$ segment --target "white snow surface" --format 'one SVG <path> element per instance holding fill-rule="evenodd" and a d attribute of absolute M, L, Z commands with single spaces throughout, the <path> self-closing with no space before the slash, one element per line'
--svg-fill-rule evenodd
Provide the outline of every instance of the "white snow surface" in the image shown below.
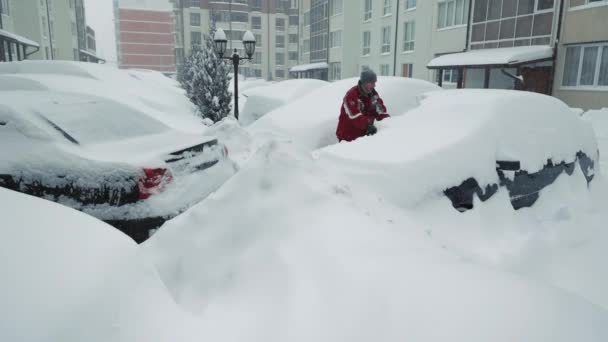
<path fill-rule="evenodd" d="M 499 65 L 516 64 L 540 60 L 553 57 L 553 47 L 537 45 L 535 46 L 527 46 L 487 49 L 475 50 L 457 53 L 448 54 L 437 57 L 431 60 L 426 67 L 435 67 L 485 65 Z"/>
<path fill-rule="evenodd" d="M 304 96 L 309 93 L 330 84 L 326 81 L 311 79 L 294 79 L 279 82 L 262 87 L 255 87 L 243 92 L 246 102 L 239 116 L 239 121 L 243 125 L 247 126 L 273 110 L 289 103 L 296 99 Z"/>
<path fill-rule="evenodd" d="M 251 31 L 247 30 L 244 34 L 242 40 L 245 42 L 251 41 L 256 42 L 255 37 Z"/>
<path fill-rule="evenodd" d="M 332 83 L 295 100 L 288 104 L 274 110 L 255 122 L 250 127 L 250 132 L 271 132 L 282 136 L 310 149 L 316 149 L 338 142 L 335 134 L 343 98 L 348 90 L 357 84 L 358 78 L 351 78 Z M 417 106 L 419 96 L 428 92 L 442 89 L 429 82 L 415 79 L 379 76 L 376 88 L 388 109 L 388 113 L 394 116 L 400 115 Z"/>
<path fill-rule="evenodd" d="M 314 63 L 299 65 L 293 67 L 288 71 L 293 72 L 297 72 L 313 70 L 322 69 L 326 69 L 329 67 L 328 63 L 324 62 L 317 62 L 319 63 Z"/>
<path fill-rule="evenodd" d="M 583 117 L 591 122 L 597 139 L 600 153 L 600 164 L 603 169 L 608 169 L 608 157 L 605 156 L 608 154 L 608 108 L 605 108 L 597 110 L 590 110 L 584 113 Z"/>
<path fill-rule="evenodd" d="M 0 253 L 0 271 L 3 275 L 0 285 L 0 341 L 60 341 L 67 342 L 90 341 L 194 341 L 197 335 L 191 316 L 176 306 L 157 274 L 132 240 L 114 228 L 89 216 L 55 203 L 0 188 L 0 197 L 2 220 L 0 227 L 3 243 Z"/>
<path fill-rule="evenodd" d="M 173 128 L 197 134 L 204 132 L 205 128 L 200 118 L 196 116 L 196 110 L 176 81 L 164 76 L 159 72 L 148 70 L 119 70 L 115 66 L 81 62 L 61 61 L 25 61 L 16 63 L 0 63 L 0 77 L 7 75 L 15 79 L 24 79 L 16 83 L 16 90 L 23 90 L 24 85 L 33 87 L 32 82 L 37 82 L 39 86 L 57 91 L 70 92 L 78 94 L 88 94 L 111 99 L 129 106 L 154 118 Z"/>
<path fill-rule="evenodd" d="M 388 196 L 402 205 L 411 205 L 431 194 L 440 194 L 446 188 L 457 185 L 472 176 L 481 184 L 498 183 L 495 162 L 499 160 L 520 161 L 521 168 L 531 173 L 538 171 L 551 159 L 555 163 L 574 161 L 577 152 L 582 151 L 592 158 L 597 159 L 597 145 L 591 125 L 574 113 L 562 102 L 552 97 L 528 92 L 501 90 L 466 90 L 448 90 L 427 94 L 421 105 L 402 116 L 379 122 L 379 132 L 374 136 L 361 138 L 351 142 L 345 142 L 326 147 L 318 155 L 323 159 L 339 163 L 348 172 L 372 187 L 393 185 Z"/>
<path fill-rule="evenodd" d="M 228 341 L 370 341 L 446 341 L 568 341 L 573 340 L 602 341 L 608 338 L 608 312 L 578 295 L 549 284 L 484 264 L 455 252 L 467 252 L 465 246 L 483 247 L 479 240 L 467 241 L 467 233 L 494 236 L 498 245 L 503 235 L 509 236 L 509 228 L 478 231 L 469 228 L 460 239 L 457 229 L 477 222 L 478 214 L 460 215 L 442 203 L 434 203 L 425 216 L 429 222 L 384 202 L 332 169 L 320 167 L 306 150 L 280 140 L 271 140 L 260 148 L 243 168 L 215 194 L 167 224 L 143 245 L 145 255 L 154 261 L 166 286 L 181 307 L 196 316 L 203 333 L 201 340 Z M 491 207 L 482 214 L 488 220 L 494 212 Z M 448 219 L 459 227 L 447 227 Z M 437 239 L 431 224 L 441 233 Z M 503 209 L 501 201 L 490 204 Z M 448 244 L 450 236 L 460 243 Z M 514 213 L 501 211 L 506 218 Z"/>

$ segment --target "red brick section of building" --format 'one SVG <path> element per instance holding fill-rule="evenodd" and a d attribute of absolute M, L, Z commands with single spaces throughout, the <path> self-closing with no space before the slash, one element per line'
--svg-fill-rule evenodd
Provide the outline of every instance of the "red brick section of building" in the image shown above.
<path fill-rule="evenodd" d="M 139 68 L 150 69 L 168 73 L 172 73 L 176 71 L 174 51 L 173 24 L 170 12 L 155 11 L 135 9 L 119 9 L 119 31 L 118 35 L 119 45 L 119 68 Z"/>

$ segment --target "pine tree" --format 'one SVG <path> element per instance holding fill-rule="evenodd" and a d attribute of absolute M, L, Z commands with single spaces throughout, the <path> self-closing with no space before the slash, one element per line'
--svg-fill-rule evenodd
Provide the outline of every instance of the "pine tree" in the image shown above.
<path fill-rule="evenodd" d="M 204 36 L 204 46 L 194 45 L 189 56 L 185 61 L 178 78 L 182 86 L 186 91 L 188 98 L 197 106 L 199 114 L 202 118 L 208 118 L 215 122 L 219 121 L 228 115 L 231 111 L 231 99 L 232 95 L 229 89 L 229 70 L 224 61 L 215 55 L 213 36 L 213 32 L 209 36 Z"/>

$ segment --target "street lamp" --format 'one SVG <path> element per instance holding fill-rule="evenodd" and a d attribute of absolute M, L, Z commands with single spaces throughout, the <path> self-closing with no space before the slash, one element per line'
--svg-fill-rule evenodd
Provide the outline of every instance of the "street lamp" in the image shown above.
<path fill-rule="evenodd" d="M 247 57 L 242 57 L 238 55 L 236 47 L 234 50 L 232 56 L 223 57 L 226 51 L 227 41 L 225 33 L 220 27 L 214 34 L 215 52 L 222 59 L 231 60 L 234 68 L 234 105 L 235 103 L 234 112 L 235 117 L 238 121 L 239 112 L 238 107 L 238 67 L 243 60 L 251 60 L 255 50 L 255 45 L 256 43 L 255 38 L 251 31 L 246 31 L 242 40 Z"/>

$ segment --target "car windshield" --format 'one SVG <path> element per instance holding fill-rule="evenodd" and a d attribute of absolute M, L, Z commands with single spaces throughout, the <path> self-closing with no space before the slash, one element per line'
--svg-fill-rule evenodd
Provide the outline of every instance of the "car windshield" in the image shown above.
<path fill-rule="evenodd" d="M 146 135 L 158 134 L 167 131 L 168 127 L 152 118 L 129 107 L 110 100 L 102 99 L 92 100 L 63 100 L 53 101 L 51 105 L 45 107 L 39 114 L 56 130 L 73 143 L 89 144 L 121 140 Z"/>

